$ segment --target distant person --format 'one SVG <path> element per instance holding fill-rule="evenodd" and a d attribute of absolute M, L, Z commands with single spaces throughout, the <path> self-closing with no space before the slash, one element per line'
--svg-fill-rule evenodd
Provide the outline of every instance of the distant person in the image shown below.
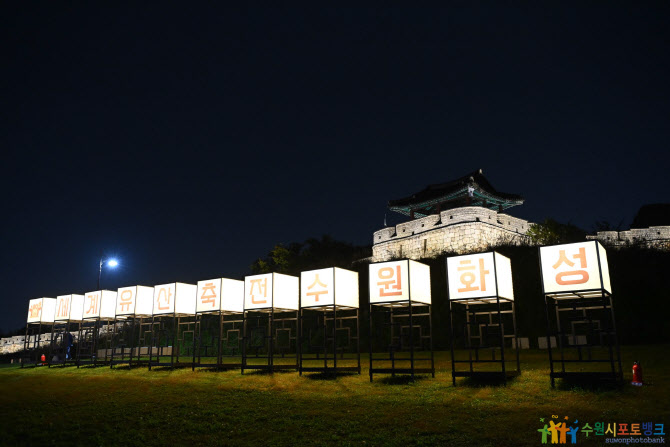
<path fill-rule="evenodd" d="M 67 341 L 66 356 L 66 360 L 69 360 L 70 358 L 70 350 L 73 345 L 73 338 L 72 334 L 68 332 L 67 335 Z"/>

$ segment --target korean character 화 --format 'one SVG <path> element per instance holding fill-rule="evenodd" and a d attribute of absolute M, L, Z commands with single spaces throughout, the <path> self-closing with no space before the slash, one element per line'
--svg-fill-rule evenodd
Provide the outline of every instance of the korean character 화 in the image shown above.
<path fill-rule="evenodd" d="M 466 287 L 458 288 L 458 292 L 486 291 L 486 281 L 485 277 L 491 272 L 484 269 L 484 258 L 479 258 L 478 266 L 472 265 L 472 260 L 468 259 L 460 261 L 457 270 L 462 273 L 459 278 L 460 282 Z"/>

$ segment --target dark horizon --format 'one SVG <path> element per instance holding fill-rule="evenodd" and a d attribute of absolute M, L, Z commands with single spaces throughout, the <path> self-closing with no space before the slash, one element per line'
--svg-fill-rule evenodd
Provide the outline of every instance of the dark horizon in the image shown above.
<path fill-rule="evenodd" d="M 371 245 L 373 231 L 405 219 L 386 210 L 388 200 L 408 196 L 430 184 L 448 181 L 480 168 L 497 190 L 522 195 L 527 202 L 508 213 L 537 223 L 548 217 L 592 231 L 597 220 L 627 228 L 641 205 L 668 202 L 670 87 L 668 4 L 660 2 L 606 5 L 520 4 L 505 7 L 468 4 L 436 9 L 382 8 L 304 8 L 231 9 L 222 5 L 138 4 L 81 6 L 4 4 L 0 16 L 6 44 L 1 142 L 4 155 L 3 284 L 0 330 L 13 330 L 24 325 L 29 299 L 94 290 L 100 253 L 119 256 L 120 269 L 103 271 L 103 288 L 240 276 L 277 243 L 299 242 L 325 234 L 358 245 Z"/>

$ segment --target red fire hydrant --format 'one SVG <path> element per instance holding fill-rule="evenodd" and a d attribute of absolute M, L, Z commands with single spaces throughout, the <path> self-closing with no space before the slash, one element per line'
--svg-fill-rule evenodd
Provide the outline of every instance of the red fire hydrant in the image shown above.
<path fill-rule="evenodd" d="M 45 354 L 42 354 L 40 359 L 42 363 L 43 366 L 46 361 L 46 357 Z"/>
<path fill-rule="evenodd" d="M 643 385 L 643 381 L 642 368 L 639 362 L 635 361 L 633 365 L 632 372 L 633 370 L 633 379 L 631 383 L 636 386 L 641 386 Z"/>

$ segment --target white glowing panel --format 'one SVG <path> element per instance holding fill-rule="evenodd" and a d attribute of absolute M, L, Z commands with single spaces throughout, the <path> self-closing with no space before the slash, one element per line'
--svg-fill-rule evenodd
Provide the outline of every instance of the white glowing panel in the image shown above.
<path fill-rule="evenodd" d="M 154 288 L 145 286 L 137 286 L 135 310 L 135 315 L 144 317 L 152 315 L 153 309 L 153 304 Z"/>
<path fill-rule="evenodd" d="M 299 278 L 297 277 L 281 274 L 274 273 L 273 286 L 273 307 L 278 309 L 295 310 L 299 310 Z"/>
<path fill-rule="evenodd" d="M 410 287 L 410 297 L 412 302 L 418 302 L 426 304 L 431 304 L 431 293 L 430 270 L 430 266 L 408 259 Z"/>
<path fill-rule="evenodd" d="M 31 299 L 29 303 L 29 309 L 27 319 L 27 323 L 35 323 L 39 322 L 44 323 L 53 323 L 56 309 L 56 299 L 52 298 L 38 298 L 36 299 Z"/>
<path fill-rule="evenodd" d="M 327 268 L 323 269 L 301 272 L 301 307 L 315 307 L 333 305 L 355 308 L 359 307 L 358 273 L 338 268 Z"/>
<path fill-rule="evenodd" d="M 499 296 L 503 298 L 514 299 L 512 281 L 511 264 L 509 259 L 495 252 L 488 252 L 469 255 L 451 257 L 447 258 L 447 273 L 449 298 L 453 300 L 458 299 L 473 299 Z"/>
<path fill-rule="evenodd" d="M 370 264 L 369 269 L 370 304 L 389 303 L 403 301 L 408 301 L 431 304 L 430 266 L 411 260 L 401 260 L 380 263 Z"/>
<path fill-rule="evenodd" d="M 244 306 L 245 310 L 267 309 L 272 308 L 288 310 L 298 310 L 299 304 L 299 278 L 282 274 L 272 273 L 264 274 L 245 277 L 245 285 Z"/>
<path fill-rule="evenodd" d="M 607 260 L 604 248 L 596 241 L 590 241 L 577 243 L 540 247 L 540 256 L 544 293 L 554 293 L 603 289 L 611 293 Z M 603 280 L 601 282 L 601 271 Z"/>
<path fill-rule="evenodd" d="M 57 301 L 54 321 L 82 321 L 84 297 L 83 295 L 77 295 L 73 294 L 71 295 L 57 296 Z"/>
<path fill-rule="evenodd" d="M 101 290 L 86 293 L 84 297 L 83 310 L 83 319 L 89 319 L 98 318 L 102 320 L 111 320 L 115 318 L 117 291 Z"/>
<path fill-rule="evenodd" d="M 222 278 L 221 281 L 221 311 L 228 312 L 242 313 L 244 310 L 244 281 Z"/>
<path fill-rule="evenodd" d="M 137 286 L 130 286 L 119 288 L 117 292 L 116 313 L 117 316 L 151 316 L 153 307 L 153 287 Z"/>
<path fill-rule="evenodd" d="M 196 310 L 196 300 L 197 286 L 195 285 L 180 283 L 172 283 L 168 284 L 154 286 L 153 315 L 171 314 L 194 315 Z"/>
<path fill-rule="evenodd" d="M 195 315 L 196 305 L 196 298 L 197 286 L 192 284 L 176 283 L 175 308 L 175 312 L 178 314 Z"/>
<path fill-rule="evenodd" d="M 600 270 L 602 277 L 602 287 L 606 290 L 611 293 L 611 289 L 610 276 L 607 257 L 605 249 L 599 242 L 597 242 L 598 254 L 599 259 L 600 263 Z"/>
<path fill-rule="evenodd" d="M 514 299 L 513 283 L 511 263 L 510 259 L 496 252 L 495 251 L 494 256 L 496 267 L 496 280 L 499 296 L 505 298 L 512 300 Z"/>
<path fill-rule="evenodd" d="M 358 274 L 359 273 L 339 268 L 334 268 L 335 294 L 335 304 L 339 306 L 344 306 L 354 308 L 359 308 L 359 289 Z"/>

